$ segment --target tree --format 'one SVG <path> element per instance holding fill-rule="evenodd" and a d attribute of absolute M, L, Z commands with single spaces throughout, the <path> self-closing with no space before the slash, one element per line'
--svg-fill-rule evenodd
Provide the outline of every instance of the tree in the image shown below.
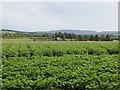
<path fill-rule="evenodd" d="M 97 34 L 94 39 L 95 41 L 99 41 L 99 36 Z"/>
<path fill-rule="evenodd" d="M 76 35 L 75 37 L 75 41 L 79 41 L 79 35 Z"/>
<path fill-rule="evenodd" d="M 79 37 L 78 41 L 82 41 L 82 39 L 81 35 L 78 35 Z"/>
<path fill-rule="evenodd" d="M 92 34 L 89 38 L 89 41 L 94 41 L 94 38 Z"/>
<path fill-rule="evenodd" d="M 105 41 L 110 41 L 110 36 L 107 34 L 105 38 Z"/>
<path fill-rule="evenodd" d="M 85 36 L 82 36 L 82 41 L 88 41 L 89 39 L 87 35 L 83 35 Z"/>
<path fill-rule="evenodd" d="M 100 41 L 105 41 L 105 38 L 103 34 L 100 36 Z"/>
<path fill-rule="evenodd" d="M 62 40 L 63 38 L 63 40 L 64 42 L 66 38 L 64 34 Z"/>

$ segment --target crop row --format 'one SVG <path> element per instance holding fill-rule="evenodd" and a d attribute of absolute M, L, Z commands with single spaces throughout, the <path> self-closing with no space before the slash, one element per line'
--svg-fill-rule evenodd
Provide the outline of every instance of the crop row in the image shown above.
<path fill-rule="evenodd" d="M 117 54 L 119 53 L 118 48 L 118 44 L 117 42 L 113 43 L 112 42 L 108 43 L 102 42 L 97 43 L 83 42 L 79 43 L 81 42 L 72 42 L 72 43 L 70 42 L 66 43 L 68 42 L 63 43 L 65 42 L 59 43 L 60 42 L 56 43 L 13 43 L 11 44 L 3 43 L 3 49 L 2 47 L 3 52 L 2 53 L 2 57 L 8 57 L 6 58 L 11 57 L 17 57 L 15 56 L 21 57 L 26 56 L 24 57 L 37 56 L 62 56 L 68 54 L 79 54 L 77 55 L 81 54 L 94 55 L 109 54 L 111 55 L 113 54 Z"/>
<path fill-rule="evenodd" d="M 91 90 L 95 89 L 100 90 L 116 90 L 120 89 L 119 83 L 118 70 L 119 69 L 118 64 L 118 55 L 94 55 L 64 55 L 66 56 L 58 57 L 41 57 L 37 56 L 29 57 L 15 57 L 3 58 L 3 63 L 2 86 L 2 90 Z"/>

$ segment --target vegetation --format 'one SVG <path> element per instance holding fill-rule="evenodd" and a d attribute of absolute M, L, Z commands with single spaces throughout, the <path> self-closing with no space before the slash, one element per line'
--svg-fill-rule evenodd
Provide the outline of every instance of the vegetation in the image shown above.
<path fill-rule="evenodd" d="M 119 55 L 118 46 L 118 42 L 113 41 L 111 42 L 78 42 L 74 41 L 48 42 L 36 42 L 38 41 L 26 42 L 12 42 L 8 41 L 10 42 L 3 42 L 2 45 L 2 60 L 3 66 L 2 71 L 2 90 L 91 90 L 95 89 L 100 90 L 119 90 L 120 88 L 119 83 L 120 79 L 118 75 L 118 53 Z"/>
<path fill-rule="evenodd" d="M 40 41 L 68 41 L 66 40 L 73 41 L 109 41 L 118 40 L 118 36 L 116 35 L 117 36 L 106 34 L 99 34 L 101 35 L 95 34 L 97 35 L 93 34 L 94 35 L 90 34 L 92 35 L 87 34 L 89 35 L 80 34 L 79 32 L 79 34 L 62 32 L 49 33 L 45 32 L 23 32 L 11 30 L 7 30 L 3 29 L 2 32 L 2 37 L 5 38 L 10 38 L 8 39 L 12 38 L 17 39 L 15 38 L 27 37 L 31 39 L 33 39 L 33 41 L 37 41 L 35 40 Z"/>

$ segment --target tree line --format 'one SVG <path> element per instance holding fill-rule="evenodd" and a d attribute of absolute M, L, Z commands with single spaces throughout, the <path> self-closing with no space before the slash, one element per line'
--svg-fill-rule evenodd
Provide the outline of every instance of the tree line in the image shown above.
<path fill-rule="evenodd" d="M 58 36 L 59 38 L 60 36 L 61 40 L 65 41 L 64 40 L 68 39 L 72 41 L 112 41 L 113 40 L 110 35 L 106 34 L 108 35 L 83 35 L 71 33 L 66 33 L 56 32 L 53 36 L 53 37 L 56 41 Z"/>
<path fill-rule="evenodd" d="M 60 32 L 52 33 L 44 33 L 30 32 L 20 32 L 9 30 L 3 30 L 5 29 L 1 30 L 5 32 L 6 33 L 2 33 L 2 38 L 19 38 L 20 36 L 20 38 L 24 37 L 28 37 L 31 38 L 29 39 L 34 38 L 34 42 L 36 38 L 38 41 L 38 39 L 43 40 L 56 40 L 56 41 L 60 40 L 64 41 L 68 40 L 73 41 L 107 41 L 118 40 L 118 38 L 114 38 L 114 37 L 108 34 L 104 35 L 106 34 L 102 35 L 84 35 L 72 33 L 68 33 L 64 32 L 65 33 Z M 16 32 L 14 33 L 12 33 L 12 32 Z M 10 34 L 9 32 L 10 32 L 11 32 Z"/>

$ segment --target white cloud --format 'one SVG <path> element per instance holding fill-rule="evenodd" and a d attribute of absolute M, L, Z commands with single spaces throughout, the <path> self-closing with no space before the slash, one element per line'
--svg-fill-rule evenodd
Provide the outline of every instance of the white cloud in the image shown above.
<path fill-rule="evenodd" d="M 1 2 L 118 2 L 120 0 L 1 0 Z"/>
<path fill-rule="evenodd" d="M 20 30 L 29 30 L 33 31 L 42 30 L 61 29 L 67 29 L 65 28 L 76 29 L 85 29 L 104 30 L 117 30 L 117 22 L 118 18 L 117 9 L 117 3 L 97 3 L 93 2 L 89 3 L 51 3 L 37 3 L 33 2 L 29 3 L 17 3 L 13 2 L 15 3 L 3 3 L 2 9 L 3 11 L 3 17 L 2 15 L 3 23 L 3 28 L 15 29 Z"/>
<path fill-rule="evenodd" d="M 2 28 L 2 4 L 0 2 L 0 28 Z"/>

